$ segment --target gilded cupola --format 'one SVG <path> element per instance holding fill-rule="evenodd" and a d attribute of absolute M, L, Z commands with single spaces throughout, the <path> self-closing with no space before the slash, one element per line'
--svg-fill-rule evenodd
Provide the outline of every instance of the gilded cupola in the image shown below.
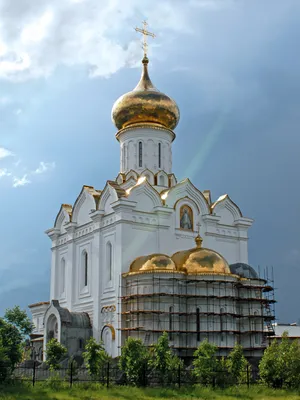
<path fill-rule="evenodd" d="M 226 260 L 218 253 L 213 250 L 202 247 L 202 238 L 198 235 L 195 240 L 196 242 L 196 247 L 192 249 L 184 251 L 180 251 L 176 253 L 171 257 L 174 262 L 179 270 L 185 270 L 189 274 L 199 274 L 203 273 L 210 274 L 231 274 L 230 268 Z"/>
<path fill-rule="evenodd" d="M 139 82 L 133 90 L 123 95 L 114 104 L 112 110 L 112 119 L 117 128 L 120 130 L 127 127 L 137 126 L 140 124 L 152 124 L 172 130 L 177 126 L 180 116 L 179 110 L 177 104 L 168 96 L 157 89 L 153 84 L 150 79 L 148 71 L 149 58 L 145 55 L 142 61 L 142 74 Z"/>

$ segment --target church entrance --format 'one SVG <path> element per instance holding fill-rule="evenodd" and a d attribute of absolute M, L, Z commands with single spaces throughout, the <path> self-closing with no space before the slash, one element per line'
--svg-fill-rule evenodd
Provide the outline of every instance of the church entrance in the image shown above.
<path fill-rule="evenodd" d="M 53 314 L 48 318 L 46 330 L 47 334 L 47 342 L 53 338 L 54 338 L 59 341 L 59 336 L 58 331 L 59 333 L 58 326 L 58 322 L 57 317 Z"/>

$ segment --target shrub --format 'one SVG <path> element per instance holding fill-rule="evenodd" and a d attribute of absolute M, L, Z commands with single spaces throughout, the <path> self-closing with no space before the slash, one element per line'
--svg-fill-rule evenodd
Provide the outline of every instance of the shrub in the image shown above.
<path fill-rule="evenodd" d="M 228 373 L 227 379 L 229 379 L 231 384 L 239 384 L 247 382 L 247 370 L 250 371 L 250 366 L 243 353 L 243 347 L 236 343 L 234 347 L 228 356 L 225 363 L 226 369 Z"/>
<path fill-rule="evenodd" d="M 195 358 L 193 362 L 194 370 L 193 368 L 193 373 L 196 377 L 198 382 L 203 385 L 214 385 L 215 383 L 217 373 L 219 365 L 218 361 L 216 357 L 217 347 L 215 344 L 209 343 L 206 338 L 199 346 L 197 350 L 193 353 Z"/>
<path fill-rule="evenodd" d="M 105 365 L 109 360 L 109 356 L 105 350 L 102 343 L 97 343 L 95 338 L 91 337 L 87 342 L 85 347 L 85 351 L 83 353 L 83 357 L 87 368 L 90 375 L 95 377 L 99 375 Z"/>
<path fill-rule="evenodd" d="M 157 342 L 153 347 L 153 355 L 150 361 L 150 366 L 154 368 L 158 372 L 159 376 L 160 383 L 169 383 L 174 381 L 174 376 L 178 376 L 177 375 L 179 368 L 183 366 L 182 361 L 175 355 L 173 353 L 169 346 L 169 342 L 167 333 L 165 331 L 159 338 Z"/>
<path fill-rule="evenodd" d="M 58 340 L 54 338 L 50 340 L 49 340 L 46 346 L 46 363 L 52 371 L 55 370 L 59 369 L 60 365 L 59 364 L 60 362 L 67 353 L 67 349 L 57 341 Z"/>
<path fill-rule="evenodd" d="M 136 339 L 129 337 L 126 341 L 124 345 L 121 350 L 121 354 L 119 362 L 120 367 L 124 373 L 127 381 L 135 385 L 140 385 L 145 384 L 145 379 L 146 369 L 148 364 L 149 358 L 149 353 L 147 348 L 145 347 L 140 339 Z"/>

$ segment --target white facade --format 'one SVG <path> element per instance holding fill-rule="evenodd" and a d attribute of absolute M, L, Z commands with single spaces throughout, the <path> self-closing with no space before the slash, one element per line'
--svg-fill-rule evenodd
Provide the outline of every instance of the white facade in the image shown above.
<path fill-rule="evenodd" d="M 54 314 L 66 312 L 75 321 L 74 313 L 88 313 L 93 335 L 98 340 L 103 340 L 108 352 L 114 357 L 120 355 L 121 333 L 121 310 L 120 303 L 122 276 L 137 257 L 154 253 L 162 253 L 169 256 L 178 251 L 194 248 L 195 238 L 199 233 L 203 239 L 203 246 L 218 252 L 231 264 L 248 262 L 248 230 L 253 221 L 243 216 L 238 206 L 226 194 L 212 203 L 210 192 L 197 189 L 187 178 L 178 183 L 172 169 L 172 147 L 175 136 L 174 132 L 163 125 L 144 123 L 120 129 L 116 136 L 120 144 L 120 172 L 116 179 L 108 181 L 102 191 L 89 186 L 84 186 L 73 206 L 66 204 L 61 206 L 53 227 L 46 232 L 52 243 L 50 299 L 59 301 L 51 304 L 48 310 L 44 310 L 43 330 L 39 324 L 38 333 L 44 336 L 44 349 L 46 344 Z M 31 309 L 34 321 L 40 316 L 40 306 L 32 305 Z M 181 223 L 183 211 L 189 215 L 187 226 Z M 53 314 L 49 313 L 50 307 L 57 309 Z"/>

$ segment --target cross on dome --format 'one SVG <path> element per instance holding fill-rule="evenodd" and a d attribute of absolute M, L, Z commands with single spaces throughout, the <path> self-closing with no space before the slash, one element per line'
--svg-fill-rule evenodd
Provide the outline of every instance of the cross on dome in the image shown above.
<path fill-rule="evenodd" d="M 135 31 L 141 33 L 143 36 L 143 42 L 142 46 L 144 53 L 144 58 L 148 57 L 147 56 L 147 51 L 148 47 L 147 40 L 147 36 L 150 36 L 154 38 L 157 36 L 153 33 L 146 30 L 148 29 L 146 29 L 148 25 L 148 24 L 145 19 L 143 22 L 143 27 L 142 29 L 137 27 L 136 26 Z"/>

